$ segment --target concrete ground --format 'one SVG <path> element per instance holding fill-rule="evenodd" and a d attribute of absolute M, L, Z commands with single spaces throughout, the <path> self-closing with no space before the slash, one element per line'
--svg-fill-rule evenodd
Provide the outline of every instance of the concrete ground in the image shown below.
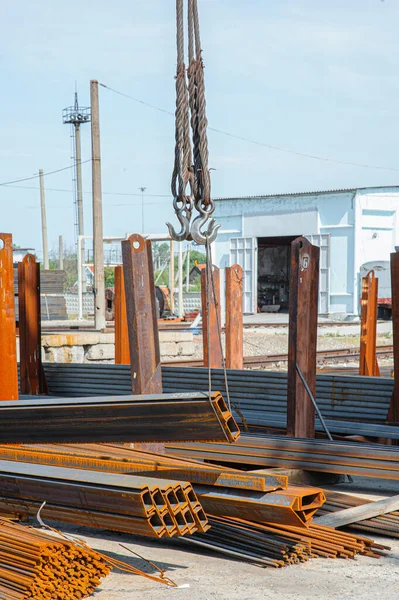
<path fill-rule="evenodd" d="M 312 559 L 306 563 L 279 569 L 265 569 L 232 560 L 227 560 L 217 554 L 205 553 L 200 549 L 194 548 L 187 549 L 180 542 L 155 542 L 139 539 L 129 535 L 104 532 L 82 528 L 66 528 L 85 540 L 93 547 L 148 572 L 155 572 L 144 561 L 132 555 L 119 545 L 123 544 L 166 570 L 166 575 L 175 581 L 182 588 L 172 589 L 138 576 L 113 572 L 105 580 L 94 596 L 96 600 L 130 600 L 135 597 L 144 600 L 158 600 L 173 598 L 184 600 L 269 600 L 348 600 L 352 599 L 373 600 L 380 598 L 387 600 L 397 600 L 399 576 L 399 542 L 378 537 L 379 542 L 392 546 L 389 557 L 377 559 L 359 557 L 354 560 Z"/>
<path fill-rule="evenodd" d="M 265 569 L 225 558 L 221 556 L 175 540 L 157 541 L 121 534 L 79 527 L 57 525 L 65 532 L 73 533 L 97 549 L 150 573 L 154 573 L 154 569 L 145 562 L 122 548 L 121 544 L 127 547 L 166 570 L 166 575 L 182 587 L 173 589 L 138 576 L 112 572 L 93 596 L 97 600 L 129 600 L 136 598 L 143 600 L 160 600 L 174 598 L 181 600 L 332 600 L 397 600 L 399 596 L 399 540 L 370 536 L 380 543 L 391 546 L 390 556 L 376 559 L 361 556 L 353 560 L 312 558 L 309 562 L 278 569 Z M 399 493 L 399 482 L 388 482 L 355 478 L 355 484 L 341 484 L 333 487 L 334 491 L 349 492 L 375 499 Z"/>

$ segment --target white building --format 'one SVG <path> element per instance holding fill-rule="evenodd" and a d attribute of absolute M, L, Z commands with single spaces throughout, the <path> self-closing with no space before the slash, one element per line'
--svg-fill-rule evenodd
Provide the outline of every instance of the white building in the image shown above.
<path fill-rule="evenodd" d="M 260 308 L 274 305 L 284 312 L 288 306 L 289 259 L 289 244 L 295 237 L 304 236 L 321 247 L 319 309 L 319 314 L 359 315 L 360 271 L 363 264 L 372 261 L 388 261 L 390 254 L 399 243 L 398 222 L 399 200 L 399 186 L 390 186 L 242 198 L 224 198 L 216 200 L 215 217 L 222 226 L 214 246 L 214 262 L 222 269 L 237 262 L 244 268 L 244 312 L 255 313 Z"/>

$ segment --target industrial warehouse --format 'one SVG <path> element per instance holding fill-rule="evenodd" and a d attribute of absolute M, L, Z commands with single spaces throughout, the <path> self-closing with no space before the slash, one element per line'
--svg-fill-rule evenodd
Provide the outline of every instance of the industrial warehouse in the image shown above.
<path fill-rule="evenodd" d="M 160 0 L 89 4 L 73 1 L 61 9 L 42 0 L 33 7 L 23 0 L 5 13 L 5 110 L 0 163 L 0 190 L 4 205 L 0 240 L 0 600 L 157 599 L 169 594 L 192 600 L 397 600 L 399 553 L 399 196 L 395 120 L 398 7 L 389 2 L 322 5 L 314 0 L 272 3 L 213 0 Z M 62 110 L 62 105 L 74 87 L 73 103 Z"/>

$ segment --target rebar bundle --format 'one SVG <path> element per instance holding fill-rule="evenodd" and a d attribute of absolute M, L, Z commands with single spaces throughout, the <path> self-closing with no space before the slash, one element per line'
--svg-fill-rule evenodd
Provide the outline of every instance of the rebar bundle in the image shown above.
<path fill-rule="evenodd" d="M 219 517 L 213 515 L 208 517 L 212 528 L 204 534 L 196 534 L 184 541 L 264 567 L 274 567 L 278 568 L 306 561 L 312 558 L 322 557 L 335 558 L 352 558 L 358 554 L 378 558 L 385 555 L 384 551 L 390 548 L 375 543 L 371 539 L 337 531 L 328 527 L 310 525 L 307 529 L 283 524 L 257 523 L 239 518 Z"/>
<path fill-rule="evenodd" d="M 95 551 L 65 539 L 61 539 L 40 531 L 2 520 L 0 520 L 0 599 L 9 600 L 23 600 L 27 599 L 48 600 L 56 598 L 60 600 L 70 600 L 84 598 L 92 594 L 103 578 L 108 575 L 111 569 L 104 558 Z"/>

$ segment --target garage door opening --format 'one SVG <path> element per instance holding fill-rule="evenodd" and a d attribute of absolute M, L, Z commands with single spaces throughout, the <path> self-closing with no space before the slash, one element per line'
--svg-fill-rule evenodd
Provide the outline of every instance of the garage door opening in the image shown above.
<path fill-rule="evenodd" d="M 257 306 L 259 312 L 280 312 L 287 313 L 289 308 L 290 254 L 291 256 L 291 242 L 299 236 L 270 237 L 266 237 L 258 238 L 257 293 Z"/>

